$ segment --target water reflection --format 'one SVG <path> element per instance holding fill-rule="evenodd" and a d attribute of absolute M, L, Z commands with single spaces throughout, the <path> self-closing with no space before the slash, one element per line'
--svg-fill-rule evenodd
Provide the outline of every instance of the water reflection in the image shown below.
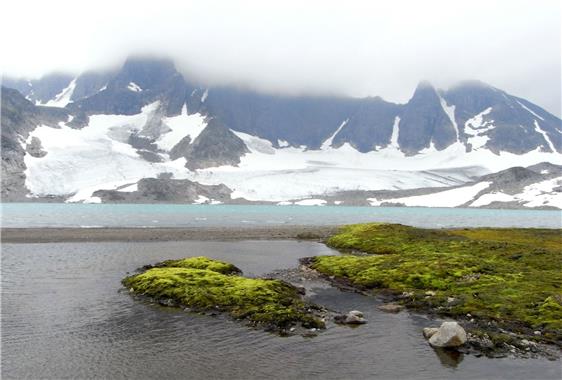
<path fill-rule="evenodd" d="M 446 367 L 453 368 L 457 368 L 464 358 L 464 354 L 458 351 L 453 349 L 439 348 L 433 348 L 441 364 Z"/>

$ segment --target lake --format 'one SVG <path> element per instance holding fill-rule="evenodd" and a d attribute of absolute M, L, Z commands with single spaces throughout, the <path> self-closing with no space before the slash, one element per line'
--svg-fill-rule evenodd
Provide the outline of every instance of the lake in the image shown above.
<path fill-rule="evenodd" d="M 210 317 L 158 306 L 133 299 L 121 286 L 120 281 L 126 274 L 145 264 L 167 259 L 204 255 L 232 262 L 250 276 L 259 276 L 277 269 L 297 267 L 299 257 L 338 253 L 316 242 L 276 241 L 204 242 L 187 241 L 182 242 L 124 243 L 69 243 L 3 244 L 2 252 L 2 378 L 137 378 L 171 378 L 255 379 L 266 378 L 379 379 L 399 378 L 422 379 L 454 378 L 459 379 L 489 378 L 500 379 L 561 379 L 560 362 L 541 359 L 491 359 L 460 355 L 453 357 L 433 350 L 421 334 L 422 327 L 439 325 L 440 321 L 430 320 L 425 316 L 403 312 L 396 315 L 379 312 L 377 299 L 340 291 L 318 280 L 302 282 L 312 300 L 336 311 L 362 310 L 368 320 L 368 324 L 354 328 L 329 323 L 327 330 L 312 338 L 297 336 L 284 338 L 251 328 L 225 317 Z"/>
<path fill-rule="evenodd" d="M 562 211 L 528 210 L 506 210 L 463 208 L 435 208 L 308 206 L 229 205 L 185 205 L 163 204 L 71 204 L 49 203 L 6 203 L 1 205 L 3 227 L 192 227 L 205 227 L 299 225 L 335 225 L 375 221 L 399 223 L 420 227 L 525 227 L 562 228 Z"/>

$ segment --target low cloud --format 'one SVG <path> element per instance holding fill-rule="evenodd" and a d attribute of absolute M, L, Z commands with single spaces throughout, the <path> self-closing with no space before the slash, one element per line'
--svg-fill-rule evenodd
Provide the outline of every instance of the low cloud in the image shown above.
<path fill-rule="evenodd" d="M 0 28 L 2 47 L 0 54 L 4 73 L 17 76 L 39 76 L 50 71 L 68 71 L 77 73 L 89 69 L 119 65 L 131 53 L 165 54 L 175 60 L 179 69 L 192 79 L 209 84 L 237 84 L 264 91 L 294 94 L 307 93 L 323 93 L 359 96 L 379 95 L 390 101 L 406 102 L 420 79 L 428 80 L 442 88 L 464 79 L 479 79 L 516 95 L 527 98 L 560 117 L 561 111 L 561 72 L 560 1 L 551 0 L 537 2 L 514 0 L 462 1 L 438 0 L 416 1 L 282 1 L 277 2 L 259 1 L 104 1 L 90 2 L 60 1 L 40 2 L 20 0 L 5 3 Z"/>

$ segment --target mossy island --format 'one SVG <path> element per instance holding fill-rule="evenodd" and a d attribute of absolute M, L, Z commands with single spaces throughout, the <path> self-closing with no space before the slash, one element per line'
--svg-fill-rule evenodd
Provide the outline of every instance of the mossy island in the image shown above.
<path fill-rule="evenodd" d="M 522 339 L 562 346 L 562 235 L 560 230 L 545 229 L 491 228 L 449 229 L 424 229 L 395 224 L 373 224 L 347 225 L 326 241 L 328 245 L 345 253 L 340 256 L 322 256 L 302 260 L 306 265 L 324 275 L 337 285 L 350 287 L 371 294 L 378 294 L 412 309 L 461 320 L 472 334 L 499 344 L 508 342 L 515 345 Z"/>
<path fill-rule="evenodd" d="M 149 298 L 165 306 L 188 308 L 189 310 L 197 312 L 217 311 L 227 313 L 235 319 L 247 320 L 250 325 L 283 335 L 289 335 L 294 331 L 325 328 L 321 308 L 304 300 L 302 290 L 281 280 L 261 278 L 247 278 L 242 276 L 240 269 L 229 263 L 204 257 L 194 257 L 177 260 L 169 260 L 153 265 L 148 265 L 142 268 L 140 273 L 124 278 L 121 283 L 132 293 Z"/>

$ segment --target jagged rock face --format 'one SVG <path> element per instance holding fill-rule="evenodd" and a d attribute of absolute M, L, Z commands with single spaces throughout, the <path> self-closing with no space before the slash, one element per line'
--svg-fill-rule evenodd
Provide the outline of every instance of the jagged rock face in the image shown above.
<path fill-rule="evenodd" d="M 208 95 L 203 105 L 204 109 L 208 114 L 218 118 L 231 129 L 257 136 L 271 141 L 274 145 L 278 147 L 278 140 L 283 140 L 294 146 L 304 145 L 312 149 L 316 149 L 320 147 L 323 141 L 330 137 L 342 122 L 351 116 L 361 103 L 360 99 L 331 97 L 295 97 L 268 95 L 228 88 L 209 89 Z M 199 101 L 202 94 L 198 92 L 190 99 L 190 103 Z"/>
<path fill-rule="evenodd" d="M 402 107 L 398 105 L 384 101 L 380 98 L 368 98 L 361 102 L 355 113 L 350 117 L 345 125 L 334 137 L 332 147 L 338 147 L 347 142 L 356 149 L 361 152 L 366 152 L 374 150 L 378 147 L 384 147 L 390 144 L 395 119 L 400 115 Z"/>
<path fill-rule="evenodd" d="M 120 71 L 107 82 L 103 91 L 99 91 L 93 95 L 68 105 L 73 111 L 80 110 L 88 114 L 116 114 L 131 115 L 140 113 L 142 107 L 157 100 L 161 100 L 165 115 L 172 116 L 179 114 L 186 99 L 186 95 L 192 88 L 176 70 L 173 63 L 169 60 L 132 58 L 127 60 Z"/>
<path fill-rule="evenodd" d="M 539 147 L 544 151 L 553 151 L 543 134 L 537 131 L 535 121 L 539 124 L 541 129 L 545 131 L 550 141 L 554 146 L 555 151 L 562 152 L 562 138 L 560 120 L 541 108 L 523 99 L 513 96 L 493 87 L 478 81 L 462 82 L 462 83 L 445 92 L 444 97 L 448 102 L 455 105 L 456 122 L 460 127 L 462 141 L 467 142 L 468 137 L 463 128 L 470 119 L 479 114 L 484 113 L 482 117 L 484 121 L 493 124 L 494 128 L 485 134 L 490 138 L 485 146 L 495 152 L 506 151 L 517 154 L 526 153 Z"/>
<path fill-rule="evenodd" d="M 221 202 L 230 201 L 230 195 L 232 191 L 227 187 L 223 185 L 213 185 L 209 186 L 203 185 L 187 180 L 181 180 L 166 178 L 146 178 L 138 181 L 138 191 L 126 192 L 115 190 L 99 190 L 94 192 L 93 196 L 100 197 L 104 202 L 123 203 L 149 203 L 154 202 L 177 203 L 193 203 L 201 196 Z"/>
<path fill-rule="evenodd" d="M 449 117 L 444 110 L 437 92 L 429 83 L 423 82 L 417 88 L 412 98 L 405 106 L 401 115 L 400 122 L 400 131 L 398 142 L 402 151 L 408 154 L 415 154 L 425 148 L 429 148 L 432 142 L 437 150 L 441 150 L 455 142 L 457 137 L 455 129 Z"/>
<path fill-rule="evenodd" d="M 89 71 L 82 74 L 76 78 L 76 86 L 73 92 L 71 99 L 73 101 L 77 101 L 86 98 L 95 94 L 101 90 L 106 87 L 109 82 L 115 74 L 115 73 L 111 71 L 101 72 L 93 71 Z"/>
<path fill-rule="evenodd" d="M 25 149 L 25 142 L 32 130 L 40 123 L 55 125 L 60 121 L 68 119 L 68 113 L 64 110 L 45 107 L 36 107 L 16 90 L 2 87 L 1 92 L 1 154 L 2 158 L 1 175 L 1 193 L 3 201 L 10 201 L 23 200 L 28 192 L 25 186 L 25 177 L 24 172 L 26 168 L 24 161 Z M 41 154 L 40 145 L 32 140 L 30 149 L 36 153 Z"/>
<path fill-rule="evenodd" d="M 222 124 L 218 119 L 210 119 L 207 126 L 195 140 L 191 144 L 189 137 L 183 139 L 173 148 L 170 154 L 172 160 L 181 157 L 186 157 L 186 167 L 191 170 L 226 165 L 236 165 L 240 163 L 240 157 L 249 152 L 243 141 Z"/>

